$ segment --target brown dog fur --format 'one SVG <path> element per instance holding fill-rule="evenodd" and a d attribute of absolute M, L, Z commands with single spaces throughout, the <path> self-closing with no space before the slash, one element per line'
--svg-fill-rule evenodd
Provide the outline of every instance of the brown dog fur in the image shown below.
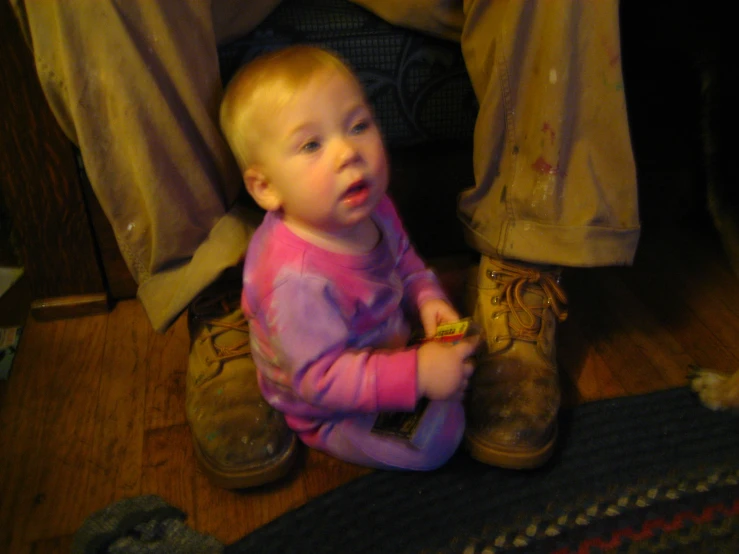
<path fill-rule="evenodd" d="M 713 410 L 732 410 L 739 411 L 739 371 L 729 374 L 723 373 L 708 369 L 695 367 L 691 374 L 690 381 L 691 387 L 698 395 L 702 403 L 707 407 Z"/>

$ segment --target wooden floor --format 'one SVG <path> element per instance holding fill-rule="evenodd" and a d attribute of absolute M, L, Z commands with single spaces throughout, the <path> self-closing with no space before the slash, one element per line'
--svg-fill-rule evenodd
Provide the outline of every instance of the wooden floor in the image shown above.
<path fill-rule="evenodd" d="M 184 380 L 188 348 L 185 322 L 182 318 L 164 335 L 153 333 L 138 302 L 125 300 L 108 315 L 45 323 L 28 320 L 10 381 L 0 385 L 0 552 L 16 554 L 68 552 L 72 536 L 89 514 L 120 498 L 155 493 L 189 514 L 189 525 L 228 543 L 322 493 L 367 472 L 310 450 L 288 480 L 260 490 L 233 493 L 212 487 L 196 468 L 184 411 Z M 570 318 L 559 329 L 559 355 L 567 404 L 685 385 L 688 366 L 692 363 L 729 371 L 739 368 L 739 281 L 729 269 L 714 235 L 685 230 L 644 234 L 635 267 L 566 271 L 564 284 L 570 295 Z"/>

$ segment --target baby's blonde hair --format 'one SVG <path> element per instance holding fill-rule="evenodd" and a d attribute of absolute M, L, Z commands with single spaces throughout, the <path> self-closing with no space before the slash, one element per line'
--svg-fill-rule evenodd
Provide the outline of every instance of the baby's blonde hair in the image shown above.
<path fill-rule="evenodd" d="M 227 85 L 220 108 L 220 125 L 226 139 L 238 163 L 242 173 L 254 162 L 255 151 L 259 141 L 260 125 L 270 114 L 276 113 L 289 102 L 297 90 L 301 89 L 319 74 L 338 71 L 357 83 L 358 89 L 362 88 L 353 72 L 336 54 L 322 48 L 306 45 L 296 45 L 259 56 L 239 70 Z"/>

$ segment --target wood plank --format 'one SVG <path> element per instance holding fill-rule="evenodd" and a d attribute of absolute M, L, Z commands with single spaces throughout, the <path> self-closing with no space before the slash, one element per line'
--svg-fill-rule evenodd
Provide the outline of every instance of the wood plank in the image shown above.
<path fill-rule="evenodd" d="M 142 463 L 141 494 L 156 494 L 172 505 L 189 514 L 193 514 L 195 505 L 194 496 L 196 468 L 189 427 L 185 424 L 149 430 L 145 431 Z"/>
<path fill-rule="evenodd" d="M 23 538 L 27 526 L 35 524 L 29 520 L 29 505 L 27 501 L 27 486 L 39 463 L 39 453 L 43 439 L 40 429 L 44 413 L 45 399 L 41 393 L 47 388 L 52 373 L 44 370 L 46 351 L 41 345 L 53 339 L 52 335 L 58 326 L 54 324 L 40 324 L 30 321 L 25 328 L 14 363 L 10 381 L 0 383 L 0 486 L 0 552 L 14 552 L 25 553 Z"/>
<path fill-rule="evenodd" d="M 641 394 L 657 388 L 666 388 L 668 384 L 629 335 L 629 322 L 616 317 L 615 309 L 609 300 L 610 291 L 604 288 L 602 282 L 605 269 L 571 270 L 564 285 L 570 291 L 571 305 L 569 317 L 577 322 L 581 331 L 594 350 L 607 364 L 613 374 L 618 376 L 618 381 L 629 394 Z"/>
<path fill-rule="evenodd" d="M 101 377 L 100 373 L 107 317 L 89 317 L 53 326 L 38 344 L 40 355 L 21 380 L 29 379 L 22 401 L 24 407 L 18 411 L 29 440 L 20 458 L 26 460 L 21 469 L 22 490 L 17 492 L 13 509 L 26 515 L 24 520 L 18 520 L 17 532 L 10 544 L 10 552 L 30 542 L 73 533 L 89 512 L 91 507 L 85 495 L 86 484 L 94 468 L 90 454 L 93 441 L 95 414 Z"/>
<path fill-rule="evenodd" d="M 680 236 L 685 244 L 692 245 L 686 248 L 676 249 L 674 243 L 661 251 L 670 253 L 670 262 L 668 268 L 673 270 L 674 278 L 678 286 L 678 294 L 682 294 L 691 310 L 700 321 L 710 330 L 736 361 L 734 368 L 739 364 L 739 279 L 731 272 L 722 251 L 717 249 L 709 259 L 703 248 L 697 245 L 695 237 Z M 712 271 L 706 271 L 712 263 Z"/>
<path fill-rule="evenodd" d="M 40 478 L 35 491 L 32 486 L 29 492 L 37 502 L 33 512 L 40 525 L 35 526 L 34 533 L 26 533 L 26 540 L 32 541 L 74 533 L 91 510 L 96 508 L 85 495 L 88 481 L 96 467 L 91 460 L 91 451 L 94 440 L 95 419 L 101 382 L 101 371 L 108 318 L 98 316 L 80 319 L 78 325 L 64 325 L 59 336 L 58 348 L 52 350 L 54 356 L 50 361 L 50 368 L 66 367 L 66 371 L 54 371 L 50 389 L 45 392 L 47 407 L 41 432 L 45 439 L 39 453 L 43 459 Z"/>
<path fill-rule="evenodd" d="M 607 291 L 605 295 L 609 315 L 617 320 L 619 325 L 657 371 L 667 385 L 673 387 L 686 385 L 689 368 L 696 361 L 687 354 L 678 341 L 669 333 L 663 330 L 647 308 L 625 284 L 621 277 L 633 271 L 631 268 L 605 270 L 600 274 L 602 290 Z"/>
<path fill-rule="evenodd" d="M 145 415 L 145 426 L 147 430 L 186 424 L 185 399 L 185 386 L 189 349 L 189 339 L 186 314 L 182 314 L 165 333 L 155 333 L 150 336 L 149 347 L 145 360 L 147 367 Z M 151 327 L 142 310 L 138 325 Z M 137 300 L 129 300 L 128 303 L 138 304 Z"/>
<path fill-rule="evenodd" d="M 314 449 L 306 448 L 306 456 L 305 465 L 301 472 L 303 477 L 307 498 L 313 499 L 339 486 L 372 472 L 372 469 L 345 462 Z"/>
<path fill-rule="evenodd" d="M 213 486 L 199 470 L 195 479 L 195 489 L 196 503 L 193 526 L 197 531 L 213 536 L 227 544 L 235 541 L 251 531 L 262 526 L 283 514 L 306 503 L 308 499 L 302 474 L 302 464 L 298 465 L 289 475 L 278 482 L 254 489 L 238 491 L 229 491 Z M 194 458 L 190 463 L 195 464 Z"/>
<path fill-rule="evenodd" d="M 101 381 L 96 412 L 93 442 L 90 454 L 91 468 L 85 495 L 94 512 L 123 497 L 140 495 L 144 430 L 144 409 L 147 378 L 147 356 L 150 338 L 154 333 L 150 326 L 140 324 L 146 318 L 139 303 L 121 302 L 108 317 L 107 336 L 122 338 L 126 340 L 106 340 L 101 367 Z"/>
<path fill-rule="evenodd" d="M 682 232 L 676 231 L 670 243 L 663 238 L 647 238 L 637 258 L 637 271 L 622 273 L 622 279 L 653 315 L 658 324 L 678 342 L 686 353 L 699 365 L 725 371 L 734 371 L 739 363 L 739 318 L 733 310 L 727 309 L 726 302 L 731 296 L 725 292 L 718 299 L 712 287 L 705 285 L 708 279 L 702 266 L 693 273 L 694 262 L 689 259 L 685 249 L 675 248 L 672 243 L 681 244 Z"/>

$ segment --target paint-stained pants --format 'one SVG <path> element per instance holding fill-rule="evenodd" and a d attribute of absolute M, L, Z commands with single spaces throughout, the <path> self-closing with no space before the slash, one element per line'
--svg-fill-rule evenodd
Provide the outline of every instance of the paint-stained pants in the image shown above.
<path fill-rule="evenodd" d="M 121 251 L 139 286 L 138 294 L 155 329 L 164 331 L 197 294 L 242 257 L 259 216 L 233 204 L 243 184 L 236 165 L 219 131 L 216 116 L 222 92 L 216 50 L 219 43 L 250 31 L 280 0 L 115 0 L 35 1 L 11 0 L 33 48 L 37 71 L 47 99 L 65 133 L 79 146 L 93 189 L 113 227 Z M 630 144 L 621 71 L 617 0 L 464 0 L 354 0 L 391 22 L 459 41 L 480 106 L 474 137 L 475 188 L 460 195 L 459 214 L 471 245 L 485 254 L 547 264 L 582 266 L 629 264 L 633 259 L 639 234 L 635 168 Z"/>

